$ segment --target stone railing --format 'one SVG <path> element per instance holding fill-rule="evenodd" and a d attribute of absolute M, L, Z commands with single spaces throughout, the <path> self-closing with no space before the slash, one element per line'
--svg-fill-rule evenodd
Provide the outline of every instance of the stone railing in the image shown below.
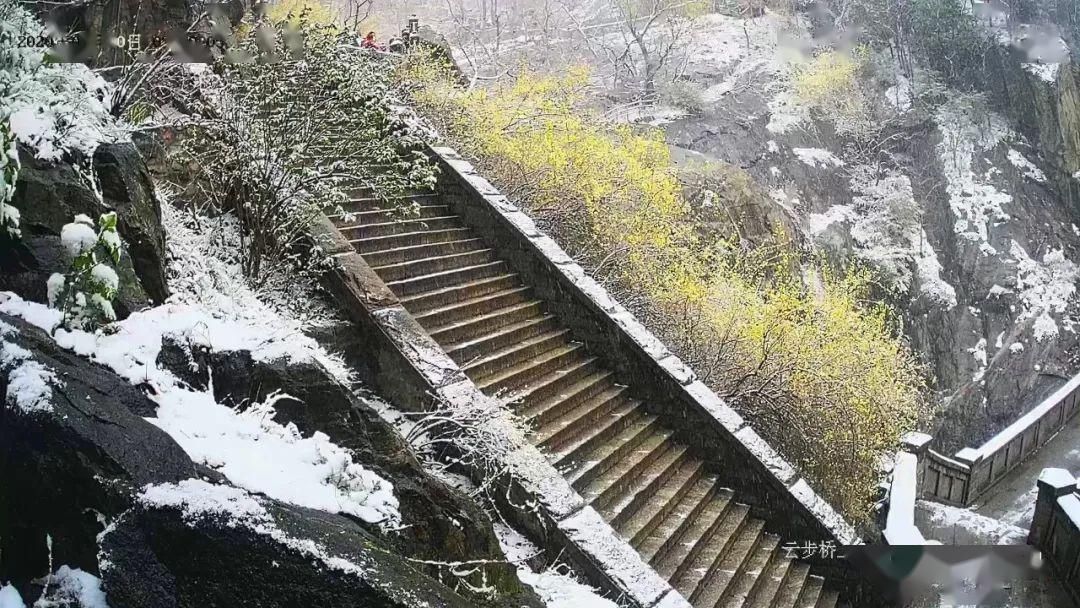
<path fill-rule="evenodd" d="M 924 446 L 919 454 L 920 462 L 925 461 L 925 473 L 920 483 L 919 494 L 923 497 L 958 506 L 968 506 L 1040 448 L 1069 422 L 1080 410 L 1080 375 L 1076 375 L 1036 407 L 980 446 L 963 448 L 950 458 Z"/>
<path fill-rule="evenodd" d="M 733 410 L 699 379 L 689 368 L 597 283 L 550 238 L 537 229 L 533 221 L 451 149 L 435 148 L 432 155 L 441 168 L 440 189 L 448 205 L 496 249 L 500 257 L 522 274 L 550 310 L 624 379 L 634 379 L 644 405 L 675 429 L 679 440 L 691 446 L 726 486 L 737 492 L 738 500 L 751 506 L 752 515 L 765 521 L 767 530 L 789 541 L 827 542 L 842 546 L 862 543 L 852 527 L 825 502 L 796 471 Z M 849 593 L 872 593 L 858 573 L 845 560 L 814 557 L 810 562 L 812 571 L 846 587 Z"/>
<path fill-rule="evenodd" d="M 1064 469 L 1048 468 L 1043 470 L 1037 482 L 1038 492 L 1036 506 L 1027 543 L 1041 551 L 1045 561 L 1054 573 L 1055 578 L 1079 606 L 1080 604 L 1080 489 L 1074 476 Z"/>
<path fill-rule="evenodd" d="M 918 529 L 915 523 L 915 509 L 921 481 L 927 470 L 926 459 L 920 460 L 919 455 L 931 439 L 929 435 L 918 433 L 910 433 L 903 438 L 901 451 L 897 453 L 890 474 L 889 480 L 885 485 L 885 495 L 882 503 L 883 527 L 882 536 L 885 543 L 891 545 L 916 545 L 939 544 L 939 542 L 926 539 Z"/>

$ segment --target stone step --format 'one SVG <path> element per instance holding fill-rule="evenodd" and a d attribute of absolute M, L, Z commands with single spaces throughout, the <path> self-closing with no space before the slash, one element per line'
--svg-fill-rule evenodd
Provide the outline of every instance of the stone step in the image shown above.
<path fill-rule="evenodd" d="M 540 358 L 545 354 L 560 346 L 565 346 L 569 344 L 570 333 L 568 329 L 562 328 L 557 328 L 483 355 L 462 365 L 462 370 L 470 377 L 482 378 L 514 367 L 520 364 L 527 364 Z"/>
<path fill-rule="evenodd" d="M 656 477 L 664 483 L 653 483 L 634 495 L 631 501 L 612 505 L 604 515 L 613 526 L 636 547 L 662 521 L 695 486 L 697 481 L 705 475 L 705 465 L 697 458 L 682 457 L 676 464 L 675 468 L 664 477 Z"/>
<path fill-rule="evenodd" d="M 793 608 L 794 596 L 785 599 L 781 594 L 786 583 L 791 579 L 800 584 L 805 578 L 805 573 L 800 575 L 793 570 L 799 563 L 788 557 L 783 549 L 779 547 L 774 550 L 774 554 L 767 568 L 758 578 L 758 582 L 743 605 L 749 608 Z"/>
<path fill-rule="evenodd" d="M 732 538 L 727 536 L 726 531 L 722 529 L 713 534 L 720 534 L 717 543 L 724 542 L 723 549 L 718 550 L 710 542 L 699 554 L 699 561 L 676 582 L 675 588 L 694 605 L 699 606 L 713 607 L 737 577 L 742 576 L 745 572 L 746 565 L 763 537 L 763 521 L 747 517 Z M 700 566 L 707 563 L 711 555 L 712 562 L 706 569 Z"/>
<path fill-rule="evenodd" d="M 599 441 L 593 438 L 594 444 L 591 450 L 576 449 L 577 457 L 559 459 L 560 464 L 573 464 L 573 468 L 566 477 L 573 487 L 580 491 L 614 466 L 628 453 L 635 449 L 644 441 L 653 435 L 660 426 L 656 417 L 642 411 L 641 415 L 623 426 L 617 432 L 599 436 Z M 567 445 L 576 445 L 576 440 Z M 631 400 L 636 406 L 640 403 Z M 616 409 L 613 413 L 621 410 Z"/>
<path fill-rule="evenodd" d="M 613 524 L 623 518 L 628 517 L 651 497 L 668 484 L 686 461 L 691 460 L 688 446 L 668 440 L 669 447 L 663 454 L 647 463 L 646 467 L 629 480 L 622 479 L 610 489 L 597 497 L 593 504 L 606 519 Z"/>
<path fill-rule="evenodd" d="M 473 378 L 479 389 L 489 395 L 506 391 L 510 392 L 530 381 L 559 370 L 567 368 L 587 357 L 585 350 L 582 345 L 574 343 L 561 346 L 551 350 L 536 358 L 522 362 L 505 370 L 487 376 Z"/>
<path fill-rule="evenodd" d="M 674 585 L 692 566 L 702 568 L 702 577 L 715 557 L 715 554 L 700 555 L 704 550 L 722 551 L 726 546 L 726 538 L 730 537 L 742 524 L 749 512 L 748 507 L 735 503 L 733 495 L 730 491 L 716 491 L 707 507 L 687 525 L 680 535 L 671 537 L 653 559 L 657 572 Z M 699 560 L 703 563 L 695 566 Z"/>
<path fill-rule="evenodd" d="M 348 240 L 356 240 L 421 232 L 439 231 L 464 227 L 459 217 L 452 215 L 429 218 L 406 219 L 365 224 L 358 221 L 352 222 L 346 222 L 344 226 L 339 226 L 339 230 Z"/>
<path fill-rule="evenodd" d="M 568 396 L 564 401 L 575 405 L 564 415 L 551 420 L 540 416 L 530 416 L 523 411 L 519 414 L 535 429 L 534 441 L 543 447 L 553 450 L 557 450 L 593 424 L 605 416 L 620 404 L 627 400 L 626 388 L 610 384 L 594 395 L 590 395 L 591 389 Z M 604 386 L 597 382 L 594 386 Z"/>
<path fill-rule="evenodd" d="M 778 537 L 764 533 L 756 546 L 737 572 L 718 601 L 714 604 L 716 608 L 741 608 L 747 605 L 754 592 L 768 583 L 767 572 L 774 561 L 791 561 L 777 555 Z M 773 589 L 779 584 L 778 580 Z"/>
<path fill-rule="evenodd" d="M 487 247 L 479 237 L 459 240 L 399 247 L 374 252 L 361 252 L 362 257 L 371 267 L 384 267 L 390 265 L 406 263 L 419 260 L 465 253 L 484 249 Z"/>
<path fill-rule="evenodd" d="M 715 478 L 698 476 L 681 488 L 671 492 L 673 484 L 665 487 L 666 492 L 655 497 L 632 516 L 618 524 L 620 532 L 624 534 L 647 562 L 659 553 L 663 547 L 679 537 L 712 501 L 715 483 Z"/>
<path fill-rule="evenodd" d="M 539 399 L 536 393 L 531 393 L 527 403 L 523 399 L 518 410 L 518 414 L 537 427 L 546 427 L 553 424 L 558 428 L 571 423 L 563 421 L 557 422 L 571 411 L 578 411 L 584 403 L 603 391 L 615 387 L 614 374 L 610 370 L 602 369 L 565 382 L 547 398 Z M 578 420 L 579 416 L 570 416 L 570 420 Z"/>
<path fill-rule="evenodd" d="M 445 352 L 460 365 L 477 360 L 485 354 L 497 352 L 559 328 L 554 315 L 541 315 L 506 325 L 490 328 L 488 333 L 459 343 L 444 345 Z"/>
<path fill-rule="evenodd" d="M 552 399 L 565 392 L 574 384 L 587 376 L 600 370 L 600 360 L 595 357 L 587 357 L 579 362 L 527 383 L 516 390 L 514 396 L 515 407 L 519 410 L 526 410 L 545 400 Z"/>
<path fill-rule="evenodd" d="M 622 494 L 630 490 L 644 473 L 654 462 L 668 463 L 666 456 L 673 446 L 670 440 L 672 431 L 659 427 L 654 429 L 631 449 L 626 450 L 604 471 L 587 482 L 578 481 L 580 495 L 599 511 L 615 500 Z"/>
<path fill-rule="evenodd" d="M 373 267 L 373 269 L 380 277 L 385 282 L 397 281 L 412 277 L 417 277 L 445 271 L 478 265 L 494 261 L 493 249 L 480 249 L 476 250 L 434 257 L 423 258 L 409 261 Z"/>
<path fill-rule="evenodd" d="M 820 576 L 809 575 L 796 603 L 796 608 L 818 608 L 820 602 L 823 598 L 825 591 L 823 587 L 824 581 Z"/>
<path fill-rule="evenodd" d="M 340 210 L 346 214 L 370 211 L 390 211 L 401 217 L 407 217 L 411 208 L 434 205 L 440 202 L 440 194 L 431 192 L 418 192 L 388 197 L 382 197 L 373 195 L 370 190 L 347 190 L 348 198 L 340 204 Z"/>
<path fill-rule="evenodd" d="M 616 406 L 592 425 L 573 437 L 570 441 L 550 451 L 559 470 L 569 471 L 584 466 L 584 460 L 587 455 L 605 442 L 617 435 L 632 424 L 645 419 L 645 413 L 637 400 L 620 400 Z"/>
<path fill-rule="evenodd" d="M 468 316 L 447 323 L 432 326 L 428 333 L 440 344 L 449 349 L 515 323 L 544 316 L 542 302 L 538 300 L 529 300 L 521 298 L 511 304 L 488 310 L 487 306 L 480 310 L 482 302 L 473 303 L 476 308 L 463 310 L 463 314 L 475 310 L 480 312 L 474 316 Z M 490 303 L 490 297 L 482 301 Z"/>
<path fill-rule="evenodd" d="M 433 309 L 452 305 L 457 302 L 473 299 L 486 295 L 504 291 L 521 286 L 518 275 L 510 273 L 483 278 L 422 293 L 403 297 L 399 297 L 399 301 L 410 313 L 417 314 L 427 312 Z"/>
<path fill-rule="evenodd" d="M 469 239 L 472 235 L 471 229 L 466 227 L 438 230 L 410 232 L 406 233 L 349 240 L 361 255 L 365 255 L 386 250 L 421 245 L 429 245 Z M 421 257 L 433 257 L 434 254 L 429 253 Z"/>
<path fill-rule="evenodd" d="M 506 276 L 510 273 L 506 263 L 500 260 L 487 263 L 441 271 L 425 275 L 410 277 L 385 283 L 399 297 L 426 294 L 443 289 L 461 285 L 497 276 Z"/>
<path fill-rule="evenodd" d="M 792 560 L 783 560 L 790 564 L 774 598 L 768 603 L 763 603 L 764 600 L 757 600 L 751 605 L 755 608 L 797 608 L 797 603 L 804 587 L 807 583 L 810 569 L 809 565 Z"/>
<path fill-rule="evenodd" d="M 434 308 L 414 316 L 419 323 L 430 331 L 448 329 L 460 324 L 468 323 L 482 315 L 508 307 L 531 302 L 532 289 L 527 286 L 516 286 L 508 289 L 481 295 L 476 297 Z"/>
<path fill-rule="evenodd" d="M 442 217 L 452 215 L 451 208 L 447 205 L 419 205 L 415 206 L 409 205 L 398 208 L 376 209 L 361 211 L 354 210 L 350 211 L 346 205 L 342 205 L 343 213 L 333 212 L 326 214 L 337 227 L 353 224 L 371 224 L 401 220 Z"/>

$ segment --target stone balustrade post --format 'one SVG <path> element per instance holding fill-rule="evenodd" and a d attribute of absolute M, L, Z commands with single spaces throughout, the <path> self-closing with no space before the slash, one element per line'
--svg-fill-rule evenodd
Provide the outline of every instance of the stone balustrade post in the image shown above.
<path fill-rule="evenodd" d="M 910 432 L 901 437 L 901 449 L 916 456 L 918 464 L 916 475 L 916 498 L 921 498 L 923 494 L 924 481 L 926 477 L 926 469 L 928 462 L 926 455 L 932 438 L 930 435 L 918 432 Z"/>
<path fill-rule="evenodd" d="M 1038 494 L 1035 509 L 1027 543 L 1042 550 L 1053 509 L 1059 497 L 1077 491 L 1077 481 L 1068 470 L 1057 468 L 1044 468 L 1037 481 Z"/>

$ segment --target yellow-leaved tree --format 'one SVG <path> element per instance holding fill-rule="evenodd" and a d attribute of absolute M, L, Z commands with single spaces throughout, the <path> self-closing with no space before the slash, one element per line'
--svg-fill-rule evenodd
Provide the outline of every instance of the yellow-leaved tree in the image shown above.
<path fill-rule="evenodd" d="M 887 309 L 867 302 L 870 274 L 854 267 L 841 273 L 800 254 L 781 232 L 765 246 L 740 243 L 737 231 L 719 242 L 708 242 L 699 230 L 660 132 L 606 125 L 582 103 L 589 74 L 577 69 L 562 77 L 540 77 L 525 71 L 512 82 L 489 89 L 462 90 L 446 68 L 424 54 L 414 54 L 401 65 L 399 77 L 411 84 L 413 103 L 462 151 L 474 157 L 487 176 L 524 207 L 573 255 L 739 411 L 853 521 L 867 522 L 878 477 L 879 457 L 897 447 L 901 434 L 914 428 L 924 411 L 920 368 L 890 322 Z"/>

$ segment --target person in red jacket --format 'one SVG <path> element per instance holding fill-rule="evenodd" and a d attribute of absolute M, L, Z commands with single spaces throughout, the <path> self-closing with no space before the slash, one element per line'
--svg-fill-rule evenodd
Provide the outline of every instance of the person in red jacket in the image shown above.
<path fill-rule="evenodd" d="M 379 49 L 378 45 L 375 40 L 375 31 L 369 31 L 366 36 L 361 43 L 361 48 L 370 49 Z"/>

